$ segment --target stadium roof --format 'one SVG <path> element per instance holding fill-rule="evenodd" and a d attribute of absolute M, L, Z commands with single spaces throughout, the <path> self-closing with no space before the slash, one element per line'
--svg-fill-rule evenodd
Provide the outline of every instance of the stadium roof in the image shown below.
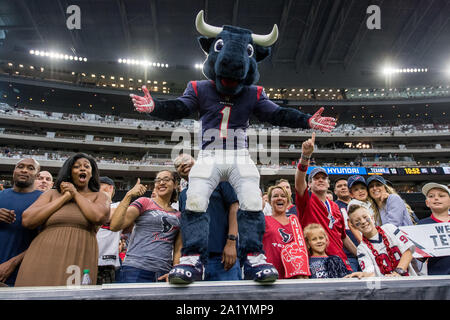
<path fill-rule="evenodd" d="M 194 26 L 195 16 L 201 9 L 205 10 L 207 23 L 214 25 L 232 24 L 251 29 L 254 33 L 269 33 L 274 23 L 279 26 L 280 36 L 273 48 L 273 56 L 261 65 L 261 83 L 266 86 L 292 86 L 297 85 L 343 87 L 370 86 L 384 86 L 386 80 L 378 73 L 384 63 L 390 62 L 401 67 L 413 67 L 428 68 L 428 73 L 404 74 L 393 80 L 397 86 L 446 83 L 450 81 L 441 71 L 450 63 L 450 0 L 357 0 L 236 0 L 232 1 L 194 0 L 187 1 L 177 0 L 80 0 L 76 1 L 58 0 L 19 0 L 0 2 L 0 48 L 2 59 L 31 64 L 42 59 L 29 54 L 30 50 L 54 50 L 67 54 L 87 57 L 87 62 L 82 64 L 71 61 L 52 61 L 53 65 L 73 63 L 74 68 L 89 68 L 88 72 L 132 72 L 138 67 L 118 63 L 118 58 L 146 59 L 168 63 L 169 69 L 149 69 L 148 73 L 157 76 L 162 73 L 167 77 L 181 82 L 202 78 L 201 72 L 193 67 L 204 60 L 204 55 L 195 40 L 199 35 Z M 81 10 L 81 30 L 69 30 L 65 23 L 70 14 L 65 13 L 69 5 L 78 5 Z M 366 13 L 369 4 L 380 6 L 381 29 L 368 30 L 366 23 L 371 14 Z"/>

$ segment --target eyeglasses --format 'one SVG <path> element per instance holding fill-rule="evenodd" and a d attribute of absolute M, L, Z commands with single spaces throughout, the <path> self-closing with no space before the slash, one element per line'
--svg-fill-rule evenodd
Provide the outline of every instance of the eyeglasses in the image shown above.
<path fill-rule="evenodd" d="M 173 178 L 165 177 L 163 178 L 157 178 L 154 180 L 154 184 L 158 184 L 162 182 L 167 183 L 170 181 L 174 181 L 174 179 Z"/>

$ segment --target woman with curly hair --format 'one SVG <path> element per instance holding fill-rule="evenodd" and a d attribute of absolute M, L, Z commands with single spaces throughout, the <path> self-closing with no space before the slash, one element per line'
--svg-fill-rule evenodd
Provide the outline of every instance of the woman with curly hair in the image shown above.
<path fill-rule="evenodd" d="M 78 279 L 74 281 L 73 270 L 77 267 L 81 278 L 81 270 L 89 269 L 91 279 L 97 279 L 98 246 L 96 238 L 97 227 L 106 222 L 110 211 L 110 200 L 104 192 L 99 192 L 99 174 L 97 164 L 91 156 L 80 152 L 67 159 L 60 170 L 54 188 L 41 195 L 28 209 L 24 211 L 22 223 L 24 227 L 32 229 L 40 227 L 41 231 L 31 244 L 25 255 L 17 277 L 16 286 L 59 286 L 75 284 L 79 284 Z"/>

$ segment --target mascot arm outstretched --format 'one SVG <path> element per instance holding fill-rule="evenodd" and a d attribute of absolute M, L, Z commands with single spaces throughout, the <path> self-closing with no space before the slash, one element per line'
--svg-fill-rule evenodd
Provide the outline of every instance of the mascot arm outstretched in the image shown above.
<path fill-rule="evenodd" d="M 322 107 L 313 115 L 306 114 L 292 108 L 281 107 L 268 99 L 263 90 L 261 93 L 261 99 L 258 100 L 255 110 L 255 114 L 260 121 L 270 123 L 276 126 L 293 128 L 314 129 L 329 132 L 335 128 L 336 124 L 336 119 L 331 117 L 323 117 L 322 115 L 324 108 Z"/>
<path fill-rule="evenodd" d="M 276 126 L 285 127 L 310 129 L 308 122 L 311 116 L 294 109 L 281 107 L 274 112 L 272 116 L 268 120 L 268 122 Z"/>
<path fill-rule="evenodd" d="M 281 127 L 283 126 L 293 128 L 315 129 L 320 130 L 326 132 L 330 132 L 335 128 L 336 124 L 336 120 L 331 117 L 322 117 L 321 115 L 324 109 L 322 106 L 314 115 L 305 114 L 297 110 L 290 108 L 286 108 L 280 107 L 272 116 L 269 120 L 270 123 Z"/>
<path fill-rule="evenodd" d="M 162 101 L 154 100 L 151 96 L 147 88 L 143 85 L 142 89 L 144 93 L 143 97 L 137 95 L 131 94 L 130 95 L 131 98 L 136 111 L 143 113 L 151 114 L 153 116 L 164 120 L 171 121 L 188 117 L 192 112 L 192 111 L 186 104 L 181 101 L 177 99 L 167 100 Z"/>

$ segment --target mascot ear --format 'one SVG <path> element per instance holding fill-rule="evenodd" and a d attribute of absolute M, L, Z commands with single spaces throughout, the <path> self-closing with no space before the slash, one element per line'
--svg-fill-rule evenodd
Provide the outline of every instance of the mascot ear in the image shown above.
<path fill-rule="evenodd" d="M 259 62 L 263 60 L 271 54 L 271 48 L 269 47 L 264 47 L 257 45 L 254 46 L 255 50 L 255 58 L 257 62 Z"/>
<path fill-rule="evenodd" d="M 198 41 L 202 49 L 205 53 L 205 54 L 209 54 L 209 50 L 212 44 L 215 40 L 215 38 L 209 38 L 202 36 L 200 37 L 198 37 Z"/>

